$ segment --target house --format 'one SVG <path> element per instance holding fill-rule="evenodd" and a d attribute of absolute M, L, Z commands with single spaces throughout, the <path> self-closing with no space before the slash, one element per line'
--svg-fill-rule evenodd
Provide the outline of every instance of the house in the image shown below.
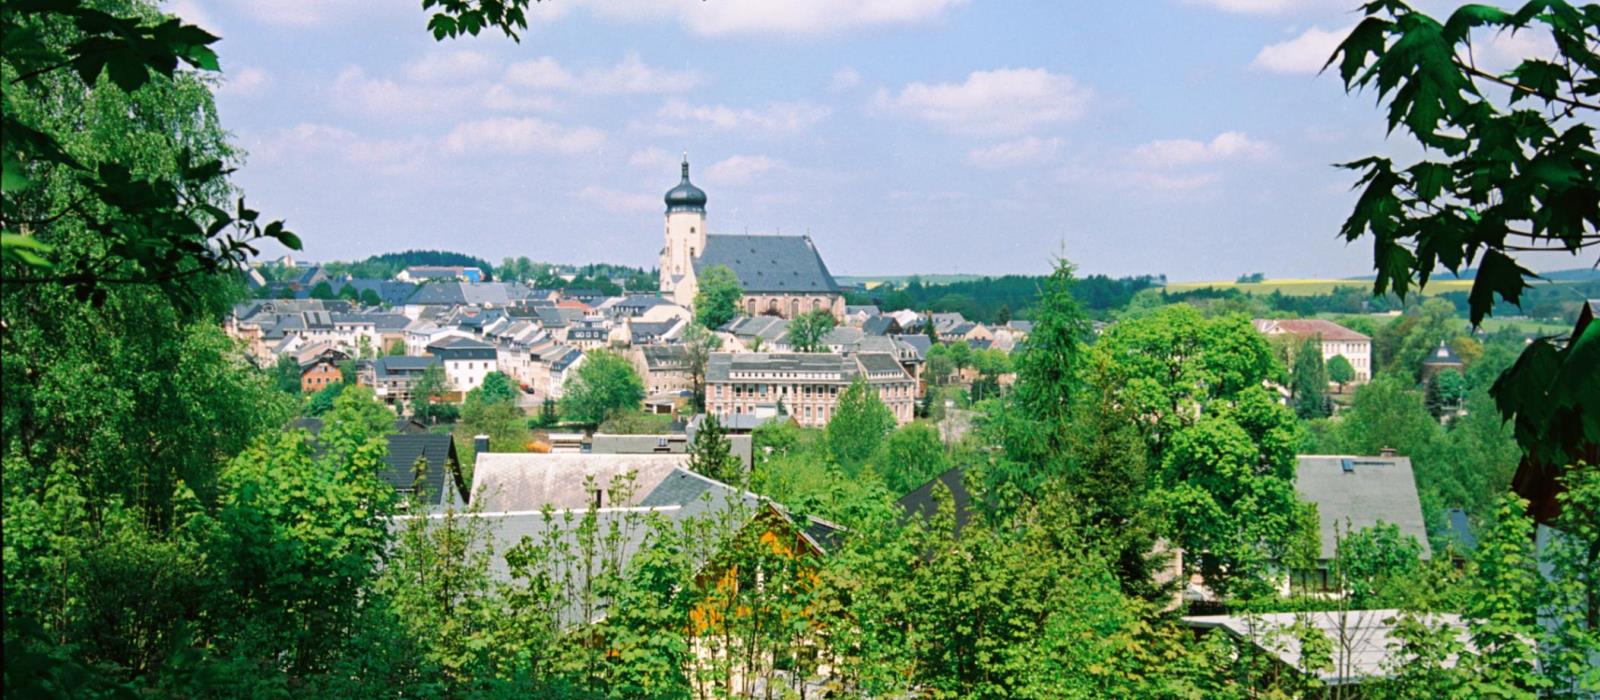
<path fill-rule="evenodd" d="M 791 319 L 806 311 L 824 310 L 841 320 L 844 315 L 843 292 L 827 268 L 810 236 L 752 235 L 707 235 L 705 192 L 691 183 L 686 156 L 681 167 L 681 182 L 665 194 L 666 211 L 665 244 L 660 253 L 659 272 L 661 295 L 691 309 L 698 289 L 697 277 L 710 267 L 724 266 L 732 271 L 744 293 L 737 306 L 750 316 L 769 315 Z"/>
<path fill-rule="evenodd" d="M 1182 623 L 1202 634 L 1225 633 L 1235 644 L 1252 646 L 1287 673 L 1305 673 L 1301 653 L 1301 636 L 1296 630 L 1302 624 L 1314 627 L 1330 642 L 1323 647 L 1331 656 L 1331 667 L 1313 672 L 1323 687 L 1339 687 L 1387 677 L 1401 660 L 1403 641 L 1395 635 L 1396 624 L 1404 613 L 1397 609 L 1372 610 L 1343 610 L 1296 613 L 1266 613 L 1251 615 L 1212 615 L 1183 617 Z M 1426 613 L 1420 619 L 1431 628 L 1449 627 L 1466 650 L 1475 651 L 1468 629 L 1458 614 Z M 1439 661 L 1445 667 L 1453 667 L 1457 657 L 1453 655 Z"/>
<path fill-rule="evenodd" d="M 463 506 L 467 501 L 467 492 L 452 436 L 447 433 L 398 433 L 387 436 L 386 466 L 380 476 L 400 494 L 402 511 L 418 509 L 437 511 L 453 506 Z"/>
<path fill-rule="evenodd" d="M 1432 556 L 1410 458 L 1402 456 L 1376 456 L 1301 455 L 1297 457 L 1295 488 L 1302 501 L 1315 505 L 1319 519 L 1320 559 L 1323 564 L 1318 571 L 1298 573 L 1314 586 L 1324 588 L 1328 586 L 1326 564 L 1336 557 L 1340 537 L 1382 523 L 1396 525 L 1402 535 L 1415 538 L 1425 559 Z"/>
<path fill-rule="evenodd" d="M 706 372 L 706 409 L 723 420 L 739 415 L 767 415 L 788 414 L 803 426 L 820 427 L 826 425 L 842 392 L 858 377 L 863 378 L 895 416 L 897 424 L 903 425 L 913 420 L 917 383 L 895 356 L 887 353 L 856 353 L 849 356 L 831 353 L 711 353 Z"/>
<path fill-rule="evenodd" d="M 965 467 L 954 467 L 922 484 L 897 500 L 897 505 L 904 511 L 907 518 L 919 517 L 930 522 L 937 515 L 941 490 L 952 502 L 955 529 L 958 533 L 970 520 L 974 511 L 971 493 L 965 484 Z"/>
<path fill-rule="evenodd" d="M 881 311 L 876 305 L 846 305 L 842 321 L 847 324 L 859 326 L 869 319 L 881 316 Z"/>
<path fill-rule="evenodd" d="M 627 355 L 639 374 L 647 394 L 659 394 L 694 389 L 689 351 L 684 345 L 648 345 L 633 347 Z"/>
<path fill-rule="evenodd" d="M 320 342 L 304 347 L 294 355 L 300 369 L 301 387 L 302 392 L 313 392 L 343 381 L 339 363 L 349 359 L 349 354 L 326 342 Z"/>
<path fill-rule="evenodd" d="M 718 329 L 718 335 L 723 341 L 724 349 L 732 352 L 759 351 L 763 349 L 772 349 L 787 332 L 788 320 L 775 316 L 737 316 Z"/>
<path fill-rule="evenodd" d="M 377 398 L 392 406 L 399 407 L 408 406 L 413 400 L 412 390 L 429 367 L 440 365 L 440 360 L 434 356 L 382 356 L 372 362 L 371 385 Z"/>
<path fill-rule="evenodd" d="M 554 353 L 547 365 L 547 388 L 544 394 L 548 399 L 559 400 L 563 396 L 566 383 L 575 373 L 585 358 L 584 352 L 574 347 L 568 346 L 563 346 Z"/>
<path fill-rule="evenodd" d="M 1320 343 L 1324 361 L 1330 360 L 1336 356 L 1344 356 L 1350 363 L 1354 371 L 1353 385 L 1369 382 L 1373 373 L 1372 358 L 1372 342 L 1370 337 L 1327 320 L 1317 319 L 1256 319 L 1253 323 L 1257 330 L 1270 337 L 1284 335 L 1300 340 L 1315 338 Z"/>
<path fill-rule="evenodd" d="M 485 276 L 480 268 L 473 266 L 412 266 L 406 268 L 396 275 L 395 280 L 400 282 L 413 283 L 444 281 L 481 282 Z"/>
<path fill-rule="evenodd" d="M 425 350 L 442 364 L 452 389 L 463 394 L 481 385 L 486 375 L 496 369 L 497 352 L 494 345 L 468 337 L 449 337 L 429 344 Z"/>
<path fill-rule="evenodd" d="M 1422 361 L 1422 377 L 1424 382 L 1432 382 L 1437 375 L 1445 371 L 1454 371 L 1460 373 L 1465 372 L 1465 364 L 1444 341 Z"/>

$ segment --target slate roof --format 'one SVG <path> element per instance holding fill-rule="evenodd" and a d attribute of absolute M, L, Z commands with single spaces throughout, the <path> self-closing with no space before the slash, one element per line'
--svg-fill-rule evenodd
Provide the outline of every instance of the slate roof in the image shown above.
<path fill-rule="evenodd" d="M 869 317 L 876 317 L 880 315 L 881 311 L 876 305 L 846 305 L 845 310 L 845 315 L 849 316 L 859 314 L 864 314 Z"/>
<path fill-rule="evenodd" d="M 398 306 L 406 304 L 408 298 L 415 292 L 417 285 L 413 283 L 388 280 L 353 278 L 344 283 L 353 287 L 360 293 L 370 289 L 375 292 L 384 304 L 390 306 Z"/>
<path fill-rule="evenodd" d="M 694 261 L 696 273 L 716 265 L 724 265 L 733 271 L 745 293 L 839 293 L 840 289 L 808 236 L 707 235 L 705 250 Z"/>
<path fill-rule="evenodd" d="M 418 374 L 426 370 L 428 366 L 438 363 L 438 358 L 433 356 L 384 356 L 376 359 L 373 363 L 375 376 L 380 379 L 403 376 L 410 376 Z"/>
<path fill-rule="evenodd" d="M 686 369 L 689 361 L 688 349 L 681 345 L 657 345 L 655 346 L 643 346 L 639 348 L 643 359 L 647 367 L 652 370 L 669 370 Z"/>
<path fill-rule="evenodd" d="M 893 336 L 897 340 L 911 346 L 917 353 L 919 357 L 926 358 L 928 352 L 932 346 L 932 341 L 926 335 L 920 334 L 902 334 Z"/>
<path fill-rule="evenodd" d="M 453 281 L 442 281 L 424 285 L 416 290 L 406 301 L 406 305 L 485 305 L 504 306 L 512 302 L 529 298 L 528 289 L 524 286 L 498 282 L 483 282 L 477 283 Z"/>
<path fill-rule="evenodd" d="M 1464 366 L 1464 362 L 1460 359 L 1446 343 L 1442 343 L 1430 353 L 1423 361 L 1423 365 L 1434 365 L 1450 367 L 1455 367 Z"/>
<path fill-rule="evenodd" d="M 893 355 L 882 353 L 867 353 L 863 352 L 855 356 L 863 369 L 870 373 L 885 373 L 904 374 L 904 370 L 897 359 Z"/>
<path fill-rule="evenodd" d="M 898 330 L 898 324 L 894 318 L 887 316 L 875 316 L 865 320 L 861 327 L 862 332 L 867 335 L 883 336 Z"/>
<path fill-rule="evenodd" d="M 1318 678 L 1328 686 L 1357 683 L 1367 678 L 1386 676 L 1394 661 L 1390 656 L 1403 645 L 1392 634 L 1400 609 L 1379 609 L 1293 613 L 1268 613 L 1249 617 L 1230 615 L 1191 616 L 1182 618 L 1184 624 L 1197 629 L 1219 629 L 1274 656 L 1285 666 L 1294 669 L 1302 668 L 1300 637 L 1289 629 L 1302 619 L 1317 627 L 1329 640 L 1328 650 L 1332 655 L 1332 666 L 1316 673 Z M 1475 648 L 1459 615 L 1446 613 L 1429 613 L 1424 620 L 1430 628 L 1448 626 L 1468 651 Z M 1453 667 L 1458 658 L 1453 655 L 1444 659 L 1443 666 Z"/>
<path fill-rule="evenodd" d="M 1380 521 L 1398 526 L 1401 534 L 1416 537 L 1424 558 L 1429 558 L 1431 552 L 1410 459 L 1406 457 L 1379 457 L 1302 455 L 1297 458 L 1296 487 L 1302 500 L 1316 505 L 1320 521 L 1321 559 L 1331 559 L 1336 555 L 1337 533 L 1347 533 L 1373 526 Z"/>
<path fill-rule="evenodd" d="M 589 486 L 606 489 L 608 498 L 613 490 L 631 490 L 629 497 L 616 504 L 605 498 L 600 507 L 634 507 L 673 470 L 687 464 L 688 454 L 582 454 L 486 453 L 478 456 L 475 464 L 471 492 L 472 503 L 485 512 L 504 511 L 536 511 L 546 506 L 558 509 L 579 509 L 591 507 L 594 502 Z"/>
<path fill-rule="evenodd" d="M 457 336 L 452 336 L 431 343 L 426 348 L 428 352 L 442 359 L 460 360 L 467 359 L 495 359 L 497 352 L 495 346 L 475 339 Z"/>
<path fill-rule="evenodd" d="M 1464 510 L 1458 508 L 1448 510 L 1447 517 L 1449 530 L 1447 539 L 1457 555 L 1471 553 L 1476 547 L 1477 539 L 1467 515 Z"/>
<path fill-rule="evenodd" d="M 937 476 L 898 499 L 897 503 L 906 513 L 907 517 L 919 516 L 925 519 L 932 519 L 937 513 L 938 503 L 934 496 L 935 485 L 941 485 L 949 491 L 954 511 L 955 526 L 958 533 L 972 517 L 972 495 L 965 485 L 963 467 L 955 467 Z"/>
<path fill-rule="evenodd" d="M 400 433 L 387 436 L 388 450 L 385 469 L 381 477 L 399 491 L 409 492 L 415 484 L 414 467 L 419 458 L 428 462 L 423 476 L 424 486 L 430 507 L 466 502 L 465 488 L 461 481 L 452 436 L 446 433 Z"/>

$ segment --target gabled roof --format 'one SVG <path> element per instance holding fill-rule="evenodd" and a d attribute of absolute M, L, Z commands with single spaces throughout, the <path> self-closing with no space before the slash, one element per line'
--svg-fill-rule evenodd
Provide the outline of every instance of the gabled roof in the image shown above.
<path fill-rule="evenodd" d="M 954 511 L 955 526 L 958 533 L 972 517 L 971 493 L 966 487 L 963 467 L 955 467 L 942 473 L 898 499 L 897 503 L 906 513 L 908 517 L 919 516 L 925 519 L 931 519 L 937 514 L 938 503 L 934 496 L 935 488 L 940 487 L 948 490 Z"/>
<path fill-rule="evenodd" d="M 1373 610 L 1343 610 L 1301 613 L 1268 613 L 1249 616 L 1239 615 L 1190 616 L 1182 618 L 1184 624 L 1197 629 L 1219 629 L 1244 643 L 1254 645 L 1289 669 L 1302 670 L 1300 633 L 1293 630 L 1297 624 L 1307 623 L 1327 637 L 1327 652 L 1332 655 L 1330 666 L 1314 674 L 1327 686 L 1343 685 L 1388 675 L 1403 644 L 1393 633 L 1396 621 L 1404 614 L 1398 609 Z M 1429 629 L 1448 628 L 1469 651 L 1475 648 L 1468 632 L 1459 615 L 1448 613 L 1418 614 Z M 1440 661 L 1444 667 L 1453 667 L 1458 659 L 1454 654 Z"/>
<path fill-rule="evenodd" d="M 745 293 L 839 293 L 840 289 L 808 236 L 708 235 L 705 250 L 693 262 L 698 275 L 711 266 L 722 265 L 733 271 Z"/>
<path fill-rule="evenodd" d="M 876 316 L 866 319 L 862 324 L 861 329 L 864 334 L 871 335 L 885 335 L 898 330 L 898 324 L 894 318 L 889 316 Z"/>
<path fill-rule="evenodd" d="M 514 301 L 528 298 L 528 287 L 500 282 L 478 282 L 441 281 L 423 285 L 405 301 L 407 305 L 485 305 L 504 306 Z"/>
<path fill-rule="evenodd" d="M 1331 321 L 1320 319 L 1258 319 L 1253 322 L 1258 330 L 1266 334 L 1284 333 L 1303 338 L 1318 336 L 1325 341 L 1352 341 L 1371 340 L 1368 336 L 1344 327 Z"/>
<path fill-rule="evenodd" d="M 1420 545 L 1424 559 L 1431 553 L 1410 457 L 1383 457 L 1302 455 L 1297 457 L 1296 488 L 1302 500 L 1316 505 L 1320 521 L 1321 559 L 1331 559 L 1336 555 L 1338 537 L 1375 525 L 1380 522 L 1396 525 L 1402 534 L 1414 537 Z"/>
<path fill-rule="evenodd" d="M 410 491 L 416 484 L 415 468 L 419 459 L 426 462 L 422 480 L 429 506 L 441 506 L 452 503 L 466 503 L 465 485 L 460 481 L 460 472 L 452 436 L 446 433 L 400 433 L 387 436 L 388 451 L 386 457 L 386 468 L 380 477 L 400 491 Z"/>

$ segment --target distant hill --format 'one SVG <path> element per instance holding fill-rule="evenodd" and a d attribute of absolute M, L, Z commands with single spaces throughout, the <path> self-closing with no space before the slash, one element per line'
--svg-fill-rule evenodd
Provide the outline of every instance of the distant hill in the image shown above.
<path fill-rule="evenodd" d="M 1577 282 L 1600 281 L 1600 269 L 1590 268 L 1572 268 L 1538 273 L 1540 277 L 1553 282 Z M 1436 274 L 1434 280 L 1452 280 L 1456 279 L 1469 280 L 1475 279 L 1477 268 L 1466 268 L 1458 275 L 1445 271 Z M 1345 278 L 1354 281 L 1374 281 L 1374 275 Z"/>
<path fill-rule="evenodd" d="M 909 283 L 914 278 L 926 285 L 941 285 L 981 280 L 987 276 L 971 274 L 920 274 L 918 275 L 881 276 L 835 276 L 836 281 L 842 285 L 851 286 L 858 285 L 871 288 L 883 285 L 903 286 Z"/>
<path fill-rule="evenodd" d="M 414 266 L 448 266 L 477 267 L 489 277 L 494 275 L 494 267 L 486 260 L 466 254 L 448 251 L 428 250 L 409 250 L 401 252 L 374 255 L 362 260 L 348 263 L 330 263 L 325 267 L 345 272 L 357 278 L 389 279 L 402 270 Z"/>

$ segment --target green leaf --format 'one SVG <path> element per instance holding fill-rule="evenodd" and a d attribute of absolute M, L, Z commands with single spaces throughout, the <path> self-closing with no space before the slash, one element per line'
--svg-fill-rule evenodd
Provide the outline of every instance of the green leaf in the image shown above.
<path fill-rule="evenodd" d="M 16 192 L 27 188 L 30 182 L 24 173 L 21 163 L 8 154 L 0 163 L 0 192 Z"/>
<path fill-rule="evenodd" d="M 1471 322 L 1475 326 L 1479 325 L 1484 317 L 1490 313 L 1497 296 L 1515 304 L 1520 304 L 1520 293 L 1528 286 L 1524 277 L 1537 277 L 1534 273 L 1521 267 L 1512 259 L 1498 250 L 1491 249 L 1484 252 L 1469 297 Z"/>

